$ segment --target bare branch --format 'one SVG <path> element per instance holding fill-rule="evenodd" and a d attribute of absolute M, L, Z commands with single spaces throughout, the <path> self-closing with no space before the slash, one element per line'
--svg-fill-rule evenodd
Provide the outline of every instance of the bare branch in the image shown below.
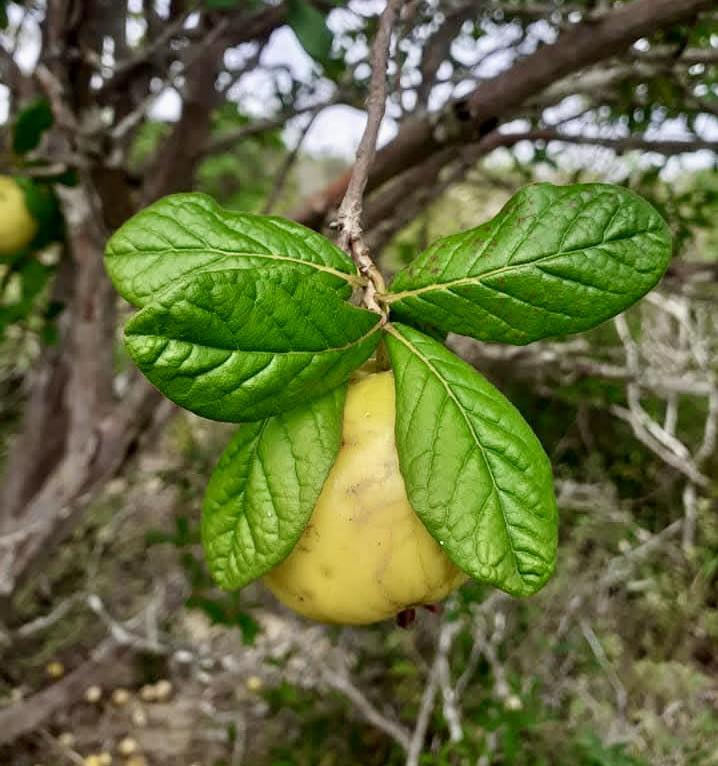
<path fill-rule="evenodd" d="M 290 173 L 299 156 L 302 145 L 307 135 L 324 106 L 314 109 L 303 128 L 302 129 L 291 152 L 288 153 L 276 174 L 271 190 L 263 207 L 261 213 L 267 215 L 271 212 L 284 188 Z"/>
<path fill-rule="evenodd" d="M 309 113 L 313 115 L 312 119 L 321 110 L 341 100 L 340 94 L 336 93 L 333 97 L 319 104 L 312 104 L 285 111 L 274 117 L 256 121 L 232 131 L 228 131 L 209 141 L 202 151 L 202 155 L 218 154 L 232 149 L 239 143 L 249 137 L 281 128 L 291 119 Z"/>
<path fill-rule="evenodd" d="M 568 134 L 550 129 L 544 129 L 526 132 L 522 140 L 521 134 L 514 134 L 515 141 L 523 140 L 557 142 L 610 148 L 619 153 L 634 150 L 644 152 L 652 152 L 669 156 L 695 152 L 703 150 L 718 152 L 718 142 L 699 138 L 673 140 L 647 139 L 640 135 L 627 136 L 622 138 L 613 138 L 594 136 Z"/>
<path fill-rule="evenodd" d="M 456 690 L 451 681 L 449 658 L 453 642 L 456 637 L 463 627 L 463 623 L 460 619 L 444 623 L 440 632 L 435 662 L 438 681 L 441 690 L 443 707 L 443 713 L 449 729 L 449 734 L 451 742 L 458 742 L 462 740 L 464 735 Z"/>
<path fill-rule="evenodd" d="M 409 749 L 409 734 L 400 724 L 389 719 L 378 711 L 375 707 L 351 681 L 348 676 L 337 672 L 328 667 L 322 667 L 322 678 L 331 688 L 347 697 L 368 722 L 391 737 L 404 751 Z"/>
<path fill-rule="evenodd" d="M 433 710 L 438 689 L 438 670 L 435 665 L 431 670 L 428 680 L 423 692 L 419 711 L 411 738 L 406 761 L 406 766 L 418 766 L 422 750 L 423 750 L 426 733 Z"/>
<path fill-rule="evenodd" d="M 624 722 L 628 698 L 626 689 L 612 664 L 608 658 L 602 645 L 587 619 L 580 619 L 579 624 L 582 633 L 594 656 L 606 675 L 615 693 L 617 710 L 620 720 Z"/>
<path fill-rule="evenodd" d="M 659 29 L 694 18 L 699 13 L 713 7 L 713 0 L 637 0 L 603 14 L 597 19 L 578 24 L 562 34 L 554 44 L 544 46 L 495 77 L 482 83 L 464 99 L 450 104 L 440 113 L 405 121 L 396 138 L 379 151 L 367 184 L 370 191 L 449 145 L 476 141 L 489 134 L 506 117 L 512 114 L 531 98 L 559 79 L 626 51 L 637 39 L 648 36 Z M 350 176 L 345 175 L 333 183 L 323 192 L 312 199 L 295 217 L 305 225 L 318 226 L 346 191 Z"/>

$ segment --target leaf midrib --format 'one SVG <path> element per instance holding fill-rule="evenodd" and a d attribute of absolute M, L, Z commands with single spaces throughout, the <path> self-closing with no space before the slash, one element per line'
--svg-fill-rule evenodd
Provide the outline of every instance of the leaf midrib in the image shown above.
<path fill-rule="evenodd" d="M 443 282 L 438 282 L 418 288 L 393 293 L 389 292 L 380 295 L 381 300 L 388 304 L 396 302 L 404 298 L 417 296 L 427 292 L 449 290 L 453 287 L 467 285 L 482 285 L 486 279 L 511 271 L 519 272 L 539 265 L 552 259 L 569 255 L 627 240 L 643 235 L 657 234 L 657 229 L 652 228 L 632 233 L 627 236 L 597 243 L 587 246 L 554 252 L 526 263 L 516 264 L 510 263 L 485 273 Z"/>
<path fill-rule="evenodd" d="M 258 258 L 269 260 L 281 261 L 322 271 L 343 279 L 353 286 L 361 286 L 364 282 L 359 275 L 341 271 L 332 267 L 312 261 L 269 253 L 257 253 L 245 251 L 226 250 L 215 247 L 189 248 L 169 247 L 161 249 L 153 249 L 149 251 L 139 249 L 125 252 L 118 252 L 111 249 L 107 254 L 107 258 L 127 258 L 140 256 L 149 257 L 159 257 L 170 254 L 202 254 L 215 255 L 219 257 Z M 233 270 L 232 267 L 213 268 L 198 265 L 182 273 L 182 278 L 200 270 L 204 272 L 228 270 Z"/>
<path fill-rule="evenodd" d="M 500 491 L 484 448 L 472 424 L 466 414 L 465 410 L 443 377 L 426 356 L 420 352 L 418 348 L 406 338 L 392 324 L 385 324 L 385 330 L 402 343 L 425 364 L 428 369 L 439 381 L 446 391 L 448 397 L 452 400 L 459 411 L 467 426 L 475 443 L 479 449 L 492 482 L 492 490 L 497 498 L 508 542 L 508 546 L 512 556 L 514 572 L 523 583 L 523 577 L 519 568 L 517 558 L 504 509 Z"/>
<path fill-rule="evenodd" d="M 344 351 L 361 344 L 382 328 L 382 321 L 380 317 L 376 324 L 366 333 L 360 337 L 342 346 L 332 347 L 315 350 L 294 351 L 290 350 L 254 349 L 232 348 L 196 341 L 170 337 L 165 335 L 150 333 L 126 333 L 126 337 L 133 338 L 143 337 L 148 338 L 156 338 L 168 341 L 179 342 L 219 351 L 226 351 L 232 353 L 261 354 L 269 354 L 285 356 L 295 355 L 299 356 L 314 355 Z"/>

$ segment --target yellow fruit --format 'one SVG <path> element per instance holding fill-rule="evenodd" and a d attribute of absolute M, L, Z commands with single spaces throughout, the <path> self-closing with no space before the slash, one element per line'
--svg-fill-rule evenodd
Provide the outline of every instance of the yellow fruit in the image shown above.
<path fill-rule="evenodd" d="M 97 703 L 102 697 L 102 688 L 96 685 L 94 685 L 87 688 L 84 696 L 86 701 L 92 703 Z"/>
<path fill-rule="evenodd" d="M 0 256 L 13 254 L 29 244 L 35 236 L 37 229 L 37 224 L 27 208 L 24 193 L 21 187 L 12 177 L 0 175 Z"/>
<path fill-rule="evenodd" d="M 45 669 L 47 674 L 50 678 L 56 679 L 61 677 L 64 675 L 65 669 L 63 663 L 56 661 L 52 661 L 47 664 Z"/>
<path fill-rule="evenodd" d="M 119 707 L 126 705 L 130 699 L 130 694 L 126 689 L 122 688 L 118 688 L 113 691 L 112 696 L 112 700 L 113 704 Z"/>
<path fill-rule="evenodd" d="M 118 743 L 117 748 L 118 752 L 124 757 L 128 757 L 136 753 L 138 746 L 136 741 L 130 737 L 125 737 Z"/>
<path fill-rule="evenodd" d="M 291 554 L 264 578 L 265 583 L 280 601 L 303 615 L 319 621 L 348 624 L 366 624 L 389 618 L 407 607 L 439 601 L 466 580 L 465 575 L 453 565 L 416 515 L 408 500 L 399 467 L 394 435 L 395 397 L 392 372 L 382 372 L 361 378 L 349 386 L 344 413 L 342 446 L 324 485 L 309 524 Z"/>

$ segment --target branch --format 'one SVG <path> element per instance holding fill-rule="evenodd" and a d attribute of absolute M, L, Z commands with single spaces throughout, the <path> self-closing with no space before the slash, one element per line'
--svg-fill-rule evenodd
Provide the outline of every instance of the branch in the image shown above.
<path fill-rule="evenodd" d="M 625 724 L 625 715 L 628 698 L 626 689 L 613 665 L 606 654 L 601 643 L 587 619 L 579 619 L 579 626 L 584 637 L 598 663 L 606 675 L 608 680 L 614 691 L 616 699 L 616 704 L 619 720 Z"/>
<path fill-rule="evenodd" d="M 361 220 L 364 194 L 371 166 L 375 156 L 379 130 L 385 111 L 387 92 L 386 75 L 392 28 L 402 0 L 389 0 L 379 19 L 379 25 L 371 52 L 372 74 L 367 103 L 367 123 L 359 145 L 345 194 L 337 215 L 337 226 L 340 232 L 338 243 L 354 260 L 360 273 L 369 278 L 363 299 L 364 305 L 386 317 L 386 312 L 377 302 L 375 296 L 384 289 L 382 277 L 371 258 L 362 237 Z"/>
<path fill-rule="evenodd" d="M 0 531 L 0 599 L 10 596 L 40 555 L 47 555 L 49 540 L 56 544 L 59 538 L 69 533 L 81 516 L 83 508 L 91 501 L 100 485 L 123 465 L 140 435 L 149 422 L 158 417 L 167 418 L 172 410 L 161 407 L 163 396 L 139 377 L 136 383 L 116 410 L 101 421 L 94 433 L 87 439 L 84 448 L 68 454 L 49 477 L 38 493 L 28 504 L 19 523 L 10 520 Z"/>
<path fill-rule="evenodd" d="M 155 54 L 167 46 L 174 37 L 182 31 L 190 15 L 198 9 L 200 3 L 193 3 L 175 20 L 166 26 L 163 32 L 157 36 L 128 59 L 117 64 L 114 73 L 102 86 L 97 93 L 97 100 L 102 101 L 107 94 L 124 88 L 137 70 L 143 68 Z"/>
<path fill-rule="evenodd" d="M 303 127 L 292 150 L 288 153 L 276 174 L 271 190 L 263 207 L 261 213 L 265 215 L 269 215 L 274 207 L 285 186 L 290 173 L 298 158 L 300 151 L 305 139 L 316 119 L 325 106 L 323 105 L 314 110 Z"/>
<path fill-rule="evenodd" d="M 487 135 L 506 117 L 539 92 L 563 77 L 625 52 L 637 39 L 651 35 L 658 30 L 693 19 L 697 14 L 714 6 L 714 0 L 636 0 L 601 16 L 598 20 L 586 21 L 561 34 L 555 44 L 543 46 L 507 70 L 480 85 L 464 99 L 451 103 L 440 113 L 407 121 L 395 139 L 378 152 L 367 186 L 370 191 L 404 171 L 418 164 L 448 145 L 476 141 Z M 294 216 L 300 222 L 313 227 L 320 226 L 328 211 L 338 203 L 348 186 L 351 174 L 345 174 L 313 199 Z"/>
<path fill-rule="evenodd" d="M 456 691 L 451 682 L 449 658 L 453 642 L 463 627 L 462 621 L 457 620 L 444 623 L 440 632 L 435 662 L 438 681 L 442 694 L 443 714 L 448 726 L 451 742 L 460 742 L 464 736 Z"/>
<path fill-rule="evenodd" d="M 345 696 L 371 725 L 385 733 L 405 751 L 409 749 L 409 735 L 402 725 L 387 718 L 379 712 L 357 687 L 353 685 L 348 676 L 340 674 L 328 667 L 321 667 L 322 678 L 331 688 Z"/>
<path fill-rule="evenodd" d="M 710 66 L 718 64 L 718 48 L 687 48 L 683 51 L 677 50 L 672 46 L 659 46 L 646 51 L 632 51 L 632 56 L 638 59 L 656 63 L 679 64 L 690 66 L 701 64 Z"/>
<path fill-rule="evenodd" d="M 639 358 L 639 350 L 630 332 L 627 321 L 622 314 L 614 319 L 616 329 L 625 349 L 627 368 L 633 373 L 634 381 L 627 383 L 626 389 L 629 409 L 615 405 L 610 408 L 612 413 L 625 421 L 631 426 L 635 436 L 665 462 L 685 475 L 693 482 L 704 487 L 709 484 L 708 478 L 702 474 L 692 459 L 690 452 L 678 438 L 669 434 L 655 421 L 646 412 L 641 404 L 640 387 L 637 381 L 640 377 Z"/>
<path fill-rule="evenodd" d="M 312 120 L 318 111 L 338 102 L 340 98 L 338 93 L 331 98 L 320 104 L 313 104 L 286 111 L 273 118 L 258 120 L 235 130 L 225 132 L 208 142 L 202 150 L 202 155 L 218 154 L 232 149 L 239 143 L 249 137 L 281 128 L 290 120 L 307 113 L 312 113 Z"/>
<path fill-rule="evenodd" d="M 90 659 L 55 684 L 8 708 L 0 710 L 0 745 L 10 743 L 22 736 L 31 733 L 47 721 L 59 710 L 66 709 L 80 697 L 88 687 L 99 682 L 109 686 L 128 682 L 130 668 L 125 660 L 128 652 L 127 648 L 120 646 L 111 638 L 107 638 L 94 650 Z"/>
<path fill-rule="evenodd" d="M 641 135 L 629 136 L 618 138 L 567 134 L 551 129 L 540 129 L 522 134 L 504 134 L 513 138 L 513 143 L 523 140 L 569 143 L 577 145 L 598 146 L 612 149 L 618 153 L 630 151 L 652 152 L 668 156 L 697 152 L 703 150 L 718 152 L 718 140 L 705 140 L 697 137 L 687 140 L 670 140 L 648 139 Z"/>
<path fill-rule="evenodd" d="M 89 686 L 100 684 L 110 686 L 126 683 L 131 679 L 132 666 L 126 661 L 132 652 L 155 650 L 148 639 L 137 641 L 134 632 L 145 623 L 147 614 L 159 609 L 163 615 L 171 614 L 179 608 L 186 597 L 183 581 L 173 575 L 158 588 L 157 592 L 139 612 L 121 625 L 124 632 L 114 629 L 93 651 L 89 659 L 58 682 L 22 701 L 0 711 L 0 746 L 9 743 L 20 737 L 35 731 L 59 711 L 69 707 L 78 700 Z"/>
<path fill-rule="evenodd" d="M 405 766 L 418 766 L 426 735 L 426 733 L 433 709 L 438 688 L 438 669 L 434 666 L 431 671 L 428 681 L 422 696 L 419 712 L 411 739 Z"/>
<path fill-rule="evenodd" d="M 435 154 L 422 163 L 404 173 L 369 201 L 366 218 L 371 233 L 368 238 L 370 248 L 375 252 L 379 251 L 394 235 L 451 186 L 461 181 L 480 158 L 501 147 L 508 148 L 522 141 L 558 142 L 609 148 L 618 153 L 629 151 L 653 152 L 668 156 L 704 150 L 718 151 L 718 142 L 699 139 L 687 140 L 650 140 L 640 136 L 631 136 L 623 138 L 609 138 L 564 134 L 554 129 L 539 129 L 521 133 L 501 133 L 494 131 L 481 141 L 467 147 L 459 154 L 455 147 L 450 147 Z M 440 181 L 439 178 L 442 170 L 458 156 L 460 160 L 458 165 Z"/>

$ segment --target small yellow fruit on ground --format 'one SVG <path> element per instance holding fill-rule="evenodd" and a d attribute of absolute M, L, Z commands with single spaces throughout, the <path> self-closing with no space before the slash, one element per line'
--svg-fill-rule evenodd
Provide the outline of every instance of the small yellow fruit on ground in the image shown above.
<path fill-rule="evenodd" d="M 65 669 L 63 663 L 56 661 L 52 661 L 47 664 L 45 669 L 47 674 L 50 678 L 56 679 L 60 678 L 64 675 Z"/>
<path fill-rule="evenodd" d="M 27 208 L 24 192 L 16 180 L 11 177 L 0 175 L 0 256 L 13 254 L 29 244 L 35 236 L 37 229 L 37 224 Z"/>
<path fill-rule="evenodd" d="M 172 694 L 173 690 L 173 685 L 168 679 L 161 679 L 154 685 L 155 691 L 155 696 L 157 701 L 162 702 L 168 700 Z"/>
<path fill-rule="evenodd" d="M 102 688 L 96 685 L 94 685 L 87 688 L 84 695 L 86 701 L 90 703 L 96 703 L 100 701 L 102 697 Z"/>
<path fill-rule="evenodd" d="M 393 373 L 383 372 L 361 378 L 349 386 L 344 413 L 342 446 L 324 485 L 309 524 L 290 555 L 264 577 L 264 581 L 278 599 L 297 612 L 318 621 L 347 624 L 367 624 L 392 617 L 405 608 L 439 601 L 465 581 L 466 577 L 447 557 L 440 546 L 425 528 L 409 503 L 400 471 L 394 435 L 395 399 Z"/>
<path fill-rule="evenodd" d="M 149 702 L 157 702 L 157 692 L 155 684 L 146 684 L 141 687 L 139 694 L 142 701 Z"/>
<path fill-rule="evenodd" d="M 111 699 L 113 704 L 119 707 L 126 705 L 130 699 L 130 694 L 127 689 L 121 688 L 116 688 L 112 693 Z"/>
<path fill-rule="evenodd" d="M 129 737 L 125 737 L 118 743 L 117 747 L 118 753 L 124 757 L 128 757 L 136 753 L 138 749 L 137 742 L 133 738 Z"/>

